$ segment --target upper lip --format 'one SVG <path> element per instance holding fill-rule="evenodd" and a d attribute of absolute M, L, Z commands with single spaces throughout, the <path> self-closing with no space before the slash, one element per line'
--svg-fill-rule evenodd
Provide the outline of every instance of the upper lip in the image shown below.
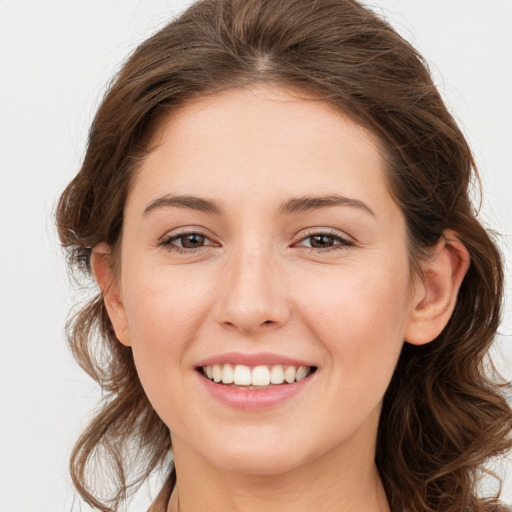
<path fill-rule="evenodd" d="M 266 352 L 254 353 L 253 354 L 234 352 L 228 352 L 230 353 L 219 354 L 206 358 L 198 363 L 197 367 L 203 367 L 218 364 L 240 364 L 248 366 L 269 365 L 304 366 L 309 367 L 314 366 L 309 363 L 301 360 L 278 354 Z"/>

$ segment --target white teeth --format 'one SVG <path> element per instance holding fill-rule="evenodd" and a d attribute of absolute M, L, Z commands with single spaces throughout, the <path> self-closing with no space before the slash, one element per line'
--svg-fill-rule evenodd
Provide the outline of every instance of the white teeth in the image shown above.
<path fill-rule="evenodd" d="M 270 374 L 269 370 L 267 366 L 258 366 L 252 369 L 252 385 L 259 386 L 268 386 L 270 383 Z"/>
<path fill-rule="evenodd" d="M 221 379 L 224 384 L 230 384 L 234 382 L 234 372 L 233 367 L 229 364 L 224 364 L 222 370 L 222 379 Z"/>
<path fill-rule="evenodd" d="M 264 387 L 271 385 L 279 385 L 285 383 L 291 383 L 302 380 L 308 376 L 311 372 L 311 367 L 303 366 L 296 367 L 292 366 L 272 365 L 260 365 L 252 368 L 241 364 L 234 366 L 230 364 L 216 364 L 203 367 L 203 372 L 208 379 L 218 383 L 228 384 L 233 384 L 237 386 Z"/>
<path fill-rule="evenodd" d="M 218 382 L 217 383 L 221 381 L 222 371 L 221 366 L 217 365 L 213 365 L 213 372 L 212 370 L 213 378 L 214 382 Z"/>
<path fill-rule="evenodd" d="M 247 366 L 243 365 L 236 365 L 234 372 L 234 383 L 237 385 L 252 385 L 251 373 L 251 369 Z"/>
<path fill-rule="evenodd" d="M 284 378 L 287 383 L 291 383 L 295 381 L 296 371 L 294 367 L 292 366 L 288 366 L 284 372 Z"/>
<path fill-rule="evenodd" d="M 299 381 L 303 379 L 307 376 L 309 372 L 309 368 L 308 368 L 304 366 L 300 366 L 296 371 L 295 378 L 296 381 Z"/>
<path fill-rule="evenodd" d="M 283 369 L 281 365 L 274 365 L 270 373 L 270 382 L 275 385 L 284 383 L 284 373 Z"/>

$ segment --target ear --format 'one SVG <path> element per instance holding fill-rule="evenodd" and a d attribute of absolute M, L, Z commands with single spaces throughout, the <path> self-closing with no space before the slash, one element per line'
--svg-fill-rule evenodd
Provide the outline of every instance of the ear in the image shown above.
<path fill-rule="evenodd" d="M 101 243 L 94 247 L 91 257 L 91 269 L 101 291 L 106 308 L 116 336 L 121 343 L 126 346 L 130 346 L 131 344 L 126 314 L 122 299 L 119 282 L 119 278 L 115 275 L 112 262 L 112 254 L 110 246 L 105 243 Z"/>
<path fill-rule="evenodd" d="M 455 232 L 447 229 L 433 251 L 432 257 L 422 265 L 423 275 L 416 280 L 411 309 L 404 337 L 407 342 L 416 345 L 423 345 L 435 339 L 441 332 L 448 322 L 454 310 L 460 286 L 470 265 L 470 257 L 468 251 Z"/>

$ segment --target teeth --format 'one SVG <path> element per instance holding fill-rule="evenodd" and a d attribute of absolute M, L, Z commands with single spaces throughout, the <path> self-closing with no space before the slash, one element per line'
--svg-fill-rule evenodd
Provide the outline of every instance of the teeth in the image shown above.
<path fill-rule="evenodd" d="M 222 379 L 221 379 L 224 384 L 230 384 L 234 382 L 234 371 L 232 366 L 228 364 L 224 364 L 222 370 Z"/>
<path fill-rule="evenodd" d="M 234 372 L 234 383 L 237 385 L 252 385 L 251 378 L 251 370 L 248 366 L 242 365 L 236 365 Z"/>
<path fill-rule="evenodd" d="M 270 380 L 272 384 L 282 384 L 284 381 L 284 373 L 283 369 L 281 365 L 274 365 L 270 373 Z"/>
<path fill-rule="evenodd" d="M 302 366 L 296 370 L 295 378 L 297 382 L 303 379 L 308 375 L 309 371 L 308 367 Z"/>
<path fill-rule="evenodd" d="M 264 387 L 271 385 L 277 385 L 285 383 L 291 383 L 302 380 L 311 373 L 311 368 L 305 366 L 293 367 L 295 366 L 270 365 L 272 366 L 262 365 L 256 366 L 252 368 L 248 366 L 239 364 L 234 366 L 230 364 L 216 364 L 203 367 L 203 373 L 211 380 L 217 383 L 229 384 L 233 384 L 237 386 Z"/>
<path fill-rule="evenodd" d="M 218 365 L 213 365 L 212 373 L 214 382 L 218 382 L 217 383 L 221 381 L 222 370 L 220 366 Z"/>
<path fill-rule="evenodd" d="M 292 366 L 288 366 L 284 372 L 284 378 L 287 383 L 291 383 L 295 381 L 296 372 L 294 367 Z"/>
<path fill-rule="evenodd" d="M 267 366 L 258 366 L 252 369 L 252 380 L 251 384 L 257 386 L 268 386 L 270 383 L 270 374 L 269 370 Z"/>

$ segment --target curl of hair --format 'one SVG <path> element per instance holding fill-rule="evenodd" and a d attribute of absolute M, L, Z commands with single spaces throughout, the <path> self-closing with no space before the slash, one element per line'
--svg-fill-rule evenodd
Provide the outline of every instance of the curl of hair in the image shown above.
<path fill-rule="evenodd" d="M 123 209 L 133 176 L 148 150 L 151 137 L 163 117 L 197 97 L 255 83 L 282 86 L 327 103 L 378 135 L 389 170 L 389 189 L 406 218 L 411 267 L 415 272 L 448 227 L 456 232 L 470 253 L 472 263 L 460 290 L 453 317 L 437 339 L 421 348 L 405 344 L 384 401 L 378 435 L 376 460 L 392 509 L 414 512 L 448 512 L 500 510 L 497 498 L 479 498 L 475 488 L 488 460 L 511 449 L 512 412 L 505 396 L 505 385 L 486 366 L 486 355 L 499 326 L 503 288 L 502 258 L 488 232 L 479 224 L 468 194 L 477 171 L 469 147 L 442 100 L 420 55 L 383 20 L 353 0 L 200 0 L 137 48 L 111 85 L 93 121 L 82 169 L 62 194 L 57 209 L 57 224 L 62 245 L 67 249 L 70 265 L 88 271 L 91 248 L 103 241 L 116 249 L 122 233 Z M 68 321 L 68 338 L 76 360 L 104 391 L 102 406 L 75 446 L 71 460 L 71 473 L 75 486 L 85 501 L 100 511 L 111 512 L 158 467 L 168 463 L 171 446 L 169 432 L 147 400 L 136 373 L 131 350 L 121 345 L 115 336 L 100 294 Z M 112 472 L 110 495 L 100 498 L 93 476 L 106 474 Z M 173 488 L 173 473 L 167 487 Z"/>

